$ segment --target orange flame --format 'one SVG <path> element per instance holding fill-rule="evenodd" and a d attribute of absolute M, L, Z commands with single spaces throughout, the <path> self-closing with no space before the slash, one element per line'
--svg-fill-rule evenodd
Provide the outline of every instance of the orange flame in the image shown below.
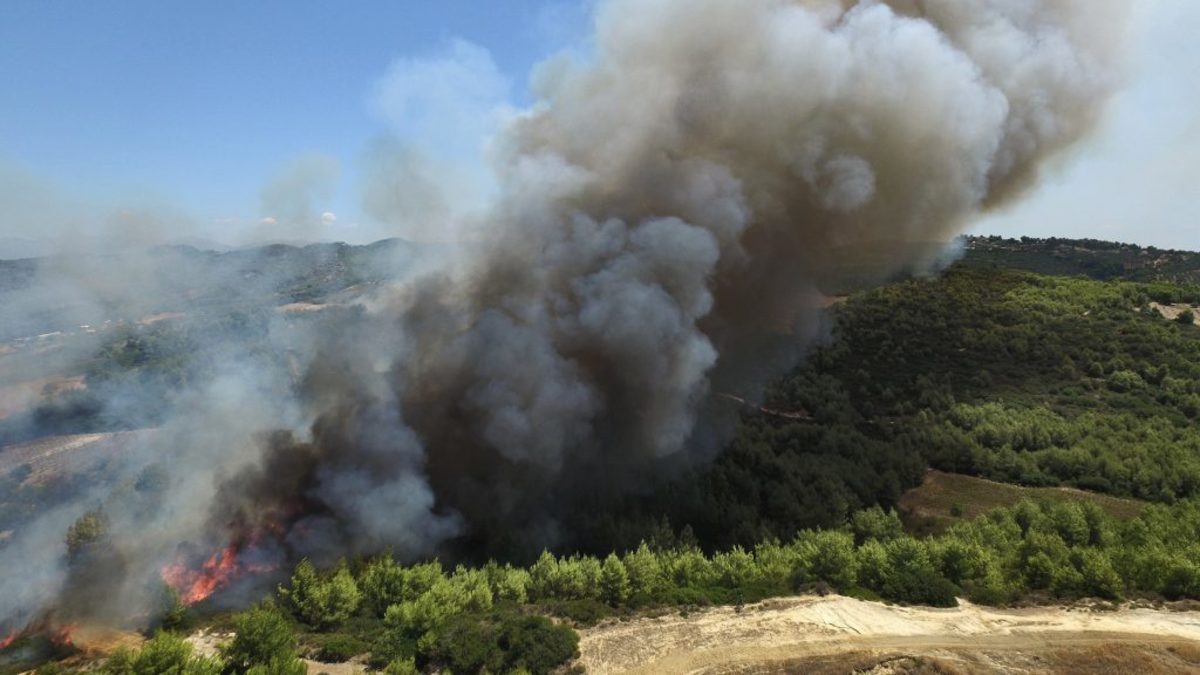
<path fill-rule="evenodd" d="M 192 569 L 181 559 L 164 567 L 161 571 L 161 576 L 164 581 L 179 593 L 181 602 L 189 607 L 206 599 L 216 591 L 227 586 L 236 579 L 246 573 L 260 573 L 274 570 L 274 566 L 243 563 L 238 558 L 239 551 L 237 545 L 230 545 L 212 554 L 198 569 Z"/>
<path fill-rule="evenodd" d="M 6 636 L 0 639 L 0 651 L 8 648 L 22 637 L 43 634 L 51 643 L 60 647 L 73 647 L 72 633 L 77 626 L 70 624 L 64 624 L 55 626 L 51 616 L 47 615 L 38 619 L 22 629 L 13 631 Z"/>
<path fill-rule="evenodd" d="M 48 637 L 53 644 L 64 647 L 74 647 L 72 635 L 76 627 L 74 624 L 64 624 L 53 630 L 48 633 Z"/>

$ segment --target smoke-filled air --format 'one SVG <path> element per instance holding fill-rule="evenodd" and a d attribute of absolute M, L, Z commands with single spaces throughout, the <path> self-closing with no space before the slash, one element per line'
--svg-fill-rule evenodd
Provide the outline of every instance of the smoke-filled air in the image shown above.
<path fill-rule="evenodd" d="M 189 334 L 184 375 L 165 381 L 113 376 L 104 388 L 89 385 L 108 419 L 134 449 L 108 460 L 111 478 L 92 481 L 0 542 L 0 628 L 18 629 L 55 612 L 55 621 L 150 621 L 165 581 L 190 602 L 221 591 L 232 605 L 244 602 L 238 590 L 306 558 L 325 566 L 341 557 L 391 552 L 404 559 L 527 560 L 543 549 L 577 549 L 561 514 L 650 490 L 651 478 L 706 464 L 720 453 L 737 423 L 732 399 L 756 401 L 769 379 L 794 366 L 823 334 L 823 291 L 935 266 L 946 244 L 983 212 L 1007 205 L 1036 183 L 1043 168 L 1090 132 L 1117 83 L 1125 0 L 605 0 L 596 7 L 589 48 L 547 58 L 532 76 L 533 104 L 507 118 L 486 149 L 496 192 L 465 240 L 416 255 L 403 246 L 370 257 L 380 282 L 340 301 L 227 320 Z M 73 325 L 163 311 L 162 297 L 200 286 L 228 302 L 284 275 L 267 257 L 212 257 L 157 250 L 110 261 L 45 263 L 3 301 L 6 332 L 16 332 L 49 306 L 63 307 Z M 90 512 L 105 545 L 72 552 L 63 533 Z M 67 348 L 45 358 L 84 359 Z M 312 264 L 338 264 L 336 251 Z"/>

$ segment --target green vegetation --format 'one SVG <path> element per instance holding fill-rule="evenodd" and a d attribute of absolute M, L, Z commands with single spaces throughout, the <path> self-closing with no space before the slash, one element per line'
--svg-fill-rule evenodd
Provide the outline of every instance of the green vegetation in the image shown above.
<path fill-rule="evenodd" d="M 220 660 L 195 654 L 192 646 L 179 635 L 164 632 L 157 635 L 136 651 L 122 648 L 115 652 L 99 670 L 104 675 L 221 675 L 224 665 Z"/>
<path fill-rule="evenodd" d="M 319 577 L 311 564 L 305 559 L 298 566 L 291 580 L 290 588 L 280 589 L 280 595 L 291 604 L 298 617 L 309 624 L 324 628 L 332 627 L 345 621 L 356 611 L 361 598 L 359 588 L 343 562 L 333 573 L 323 578 Z"/>
<path fill-rule="evenodd" d="M 222 650 L 229 672 L 250 675 L 303 675 L 305 667 L 298 657 L 297 640 L 293 626 L 275 605 L 267 603 L 241 613 L 234 619 L 235 638 Z"/>
<path fill-rule="evenodd" d="M 102 512 L 98 510 L 92 510 L 79 517 L 68 529 L 65 540 L 69 557 L 74 558 L 85 548 L 102 537 L 107 529 L 107 523 Z"/>
<path fill-rule="evenodd" d="M 1100 280 L 1163 281 L 1175 283 L 1200 283 L 1200 253 L 1088 239 L 1036 238 L 1005 239 L 998 236 L 966 238 L 966 253 L 962 263 L 972 266 L 1013 268 L 1049 275 L 1084 276 Z"/>
<path fill-rule="evenodd" d="M 893 508 L 904 491 L 919 484 L 927 467 L 1026 486 L 1069 486 L 1118 496 L 1167 503 L 1200 495 L 1200 435 L 1194 432 L 1200 413 L 1200 328 L 1167 321 L 1146 306 L 1151 302 L 1183 302 L 1199 291 L 1187 286 L 1037 276 L 1026 272 L 958 266 L 936 279 L 909 280 L 853 296 L 834 309 L 833 336 L 798 368 L 768 389 L 764 413 L 742 414 L 735 440 L 709 465 L 655 485 L 647 497 L 630 498 L 615 508 L 601 501 L 586 503 L 568 518 L 577 548 L 600 555 L 634 546 L 641 540 L 669 544 L 690 539 L 709 551 L 791 537 L 799 528 L 836 527 L 854 512 L 876 504 Z"/>
<path fill-rule="evenodd" d="M 1170 506 L 1147 504 L 1133 517 L 1118 518 L 1087 500 L 1025 501 L 950 525 L 943 533 L 923 539 L 906 533 L 896 513 L 875 507 L 856 513 L 841 528 L 802 531 L 784 543 L 774 539 L 709 555 L 694 547 L 655 548 L 645 543 L 630 551 L 604 557 L 544 553 L 526 569 L 489 564 L 481 568 L 457 567 L 448 573 L 436 562 L 404 566 L 387 555 L 350 567 L 343 564 L 323 574 L 302 562 L 285 594 L 294 599 L 298 588 L 344 577 L 364 589 L 364 601 L 355 615 L 337 623 L 308 623 L 303 605 L 291 603 L 294 621 L 269 602 L 235 617 L 237 636 L 222 652 L 227 673 L 292 673 L 301 646 L 322 660 L 343 661 L 364 654 L 383 672 L 551 672 L 577 655 L 578 638 L 568 624 L 589 624 L 608 616 L 655 607 L 687 607 L 734 603 L 827 588 L 863 598 L 950 607 L 962 596 L 982 604 L 1004 604 L 1027 599 L 1128 598 L 1200 599 L 1200 501 L 1186 500 Z M 161 635 L 162 647 L 143 658 L 184 662 L 193 657 Z M 109 664 L 110 672 L 127 672 L 140 655 L 123 652 Z M 296 630 L 315 629 L 298 640 Z M 558 615 L 559 623 L 539 614 Z"/>

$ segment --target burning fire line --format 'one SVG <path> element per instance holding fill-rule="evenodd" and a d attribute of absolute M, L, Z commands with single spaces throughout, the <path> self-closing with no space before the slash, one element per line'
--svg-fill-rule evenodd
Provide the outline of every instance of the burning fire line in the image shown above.
<path fill-rule="evenodd" d="M 241 551 L 237 545 L 232 544 L 215 552 L 197 568 L 191 568 L 182 556 L 174 563 L 164 566 L 161 571 L 162 580 L 180 594 L 180 601 L 185 605 L 190 606 L 205 600 L 218 590 L 227 587 L 235 580 L 246 574 L 265 573 L 276 569 L 275 565 L 250 563 L 238 558 Z"/>
<path fill-rule="evenodd" d="M 0 651 L 7 649 L 19 640 L 27 636 L 44 635 L 52 644 L 62 647 L 73 647 L 72 634 L 77 626 L 73 624 L 67 624 L 55 625 L 49 615 L 42 618 L 30 624 L 23 629 L 11 631 L 8 635 L 0 639 Z"/>

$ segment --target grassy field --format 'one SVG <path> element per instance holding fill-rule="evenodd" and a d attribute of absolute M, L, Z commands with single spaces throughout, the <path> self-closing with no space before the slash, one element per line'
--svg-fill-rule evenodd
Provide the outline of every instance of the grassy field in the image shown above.
<path fill-rule="evenodd" d="M 1115 518 L 1126 520 L 1137 516 L 1143 504 L 1137 500 L 1120 498 L 1071 488 L 1032 488 L 997 482 L 965 475 L 929 470 L 920 486 L 905 493 L 900 500 L 898 511 L 907 528 L 913 533 L 923 535 L 940 533 L 955 522 L 976 517 L 995 508 L 1014 505 L 1023 499 L 1063 501 L 1090 501 Z"/>

